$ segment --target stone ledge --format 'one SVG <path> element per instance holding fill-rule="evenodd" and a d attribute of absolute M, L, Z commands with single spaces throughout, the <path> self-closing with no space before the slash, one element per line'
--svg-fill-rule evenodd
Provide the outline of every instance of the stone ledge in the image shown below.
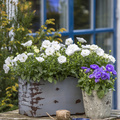
<path fill-rule="evenodd" d="M 0 113 L 0 120 L 52 120 L 48 117 L 42 117 L 38 118 L 30 117 L 24 115 L 20 115 L 18 112 L 18 110 L 13 110 L 15 111 L 4 112 L 6 113 Z M 120 120 L 119 118 L 120 114 L 120 110 L 113 110 L 112 113 L 112 117 L 103 119 L 102 120 Z M 72 115 L 72 118 L 85 118 L 85 115 Z M 90 119 L 93 120 L 100 120 L 102 119 Z"/>

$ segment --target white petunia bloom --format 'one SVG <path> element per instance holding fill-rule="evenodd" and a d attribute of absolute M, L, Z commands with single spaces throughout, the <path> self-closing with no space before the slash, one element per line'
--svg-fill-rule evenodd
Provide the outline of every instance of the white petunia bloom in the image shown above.
<path fill-rule="evenodd" d="M 62 56 L 58 57 L 58 61 L 61 65 L 62 64 L 66 62 L 66 57 L 65 56 Z"/>
<path fill-rule="evenodd" d="M 33 53 L 27 53 L 27 56 L 33 56 L 35 54 Z"/>
<path fill-rule="evenodd" d="M 80 46 L 84 49 L 89 49 L 90 47 L 90 45 L 82 45 Z"/>
<path fill-rule="evenodd" d="M 37 61 L 42 62 L 44 61 L 44 58 L 42 57 L 35 57 Z"/>
<path fill-rule="evenodd" d="M 96 51 L 98 48 L 98 46 L 93 44 L 93 45 L 90 46 L 90 50 Z"/>
<path fill-rule="evenodd" d="M 27 60 L 28 56 L 24 53 L 23 53 L 21 54 L 20 54 L 17 56 L 19 61 L 21 62 L 25 62 Z"/>
<path fill-rule="evenodd" d="M 108 55 L 110 56 L 108 57 L 111 62 L 115 63 L 116 60 L 115 59 L 112 55 Z"/>
<path fill-rule="evenodd" d="M 30 40 L 25 43 L 21 43 L 21 45 L 25 46 L 23 47 L 30 46 L 32 45 L 32 40 Z"/>
<path fill-rule="evenodd" d="M 67 38 L 65 42 L 66 46 L 67 45 L 73 44 L 73 42 L 72 38 Z"/>
<path fill-rule="evenodd" d="M 6 74 L 7 73 L 9 73 L 7 72 L 11 69 L 6 65 L 8 64 L 4 64 L 3 67 L 3 68 Z"/>
<path fill-rule="evenodd" d="M 86 43 L 87 41 L 85 39 L 78 37 L 76 37 L 78 41 L 82 43 Z"/>
<path fill-rule="evenodd" d="M 87 50 L 82 50 L 81 55 L 84 57 L 89 55 L 90 54 L 90 50 L 89 50 L 85 49 Z"/>
<path fill-rule="evenodd" d="M 45 52 L 47 56 L 52 55 L 54 54 L 55 50 L 52 48 L 50 47 L 46 49 Z"/>
<path fill-rule="evenodd" d="M 51 46 L 51 42 L 48 40 L 44 40 L 42 43 L 42 47 L 45 48 L 47 48 Z"/>
<path fill-rule="evenodd" d="M 99 47 L 96 51 L 96 54 L 100 56 L 103 56 L 104 54 L 104 50 L 100 48 Z"/>
<path fill-rule="evenodd" d="M 51 47 L 56 51 L 60 49 L 61 48 L 60 44 L 58 44 L 54 43 L 54 45 L 53 43 Z"/>

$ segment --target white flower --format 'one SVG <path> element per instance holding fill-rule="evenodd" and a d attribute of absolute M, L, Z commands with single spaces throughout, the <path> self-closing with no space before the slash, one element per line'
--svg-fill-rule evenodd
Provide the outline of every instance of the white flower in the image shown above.
<path fill-rule="evenodd" d="M 108 55 L 110 56 L 108 57 L 111 62 L 115 63 L 116 60 L 115 59 L 112 55 Z"/>
<path fill-rule="evenodd" d="M 68 45 L 73 44 L 73 42 L 72 38 L 68 38 L 67 40 L 66 38 L 65 44 Z"/>
<path fill-rule="evenodd" d="M 52 55 L 54 55 L 52 54 L 56 51 L 52 48 L 50 47 L 46 49 L 45 52 L 47 56 Z"/>
<path fill-rule="evenodd" d="M 38 49 L 34 49 L 34 50 L 35 53 L 39 53 L 40 50 Z"/>
<path fill-rule="evenodd" d="M 98 48 L 98 46 L 93 44 L 93 45 L 90 46 L 90 50 L 96 51 Z"/>
<path fill-rule="evenodd" d="M 89 49 L 90 47 L 90 45 L 82 45 L 80 46 L 84 49 Z"/>
<path fill-rule="evenodd" d="M 65 45 L 61 43 L 60 46 L 63 48 L 65 48 Z"/>
<path fill-rule="evenodd" d="M 65 53 L 69 56 L 75 53 L 74 52 L 74 51 L 69 49 L 66 49 Z"/>
<path fill-rule="evenodd" d="M 61 46 L 59 44 L 54 43 L 54 45 L 53 43 L 51 47 L 55 50 L 55 51 L 60 49 Z"/>
<path fill-rule="evenodd" d="M 66 62 L 66 57 L 65 56 L 61 56 L 59 57 L 58 58 L 58 62 L 61 64 Z"/>
<path fill-rule="evenodd" d="M 18 61 L 18 57 L 15 57 L 13 60 L 13 62 L 17 62 Z"/>
<path fill-rule="evenodd" d="M 11 69 L 6 65 L 8 64 L 4 64 L 3 67 L 3 68 L 6 74 L 7 73 L 9 73 L 7 72 Z"/>
<path fill-rule="evenodd" d="M 100 48 L 99 47 L 96 51 L 96 54 L 100 56 L 103 56 L 104 54 L 104 50 Z"/>
<path fill-rule="evenodd" d="M 7 57 L 6 61 L 5 59 L 5 64 L 8 66 L 13 65 L 13 62 L 11 57 Z"/>
<path fill-rule="evenodd" d="M 103 57 L 107 59 L 109 58 L 109 54 L 104 53 Z"/>
<path fill-rule="evenodd" d="M 78 37 L 76 37 L 78 41 L 82 43 L 86 43 L 87 41 L 85 39 Z"/>
<path fill-rule="evenodd" d="M 24 53 L 23 53 L 21 54 L 20 54 L 17 56 L 19 61 L 21 62 L 25 62 L 27 60 L 28 56 Z"/>
<path fill-rule="evenodd" d="M 44 60 L 44 58 L 42 57 L 34 57 L 38 60 L 36 61 L 43 62 Z"/>
<path fill-rule="evenodd" d="M 51 45 L 52 44 L 59 44 L 58 41 L 52 41 Z"/>
<path fill-rule="evenodd" d="M 42 47 L 47 48 L 51 46 L 51 42 L 48 40 L 44 40 L 42 43 Z"/>
<path fill-rule="evenodd" d="M 89 55 L 90 54 L 90 50 L 89 50 L 85 49 L 87 50 L 82 50 L 81 55 L 84 57 Z"/>
<path fill-rule="evenodd" d="M 21 45 L 25 46 L 23 47 L 30 46 L 32 45 L 32 40 L 30 40 L 25 43 L 21 43 Z"/>
<path fill-rule="evenodd" d="M 27 53 L 27 57 L 28 56 L 34 55 L 34 53 Z"/>
<path fill-rule="evenodd" d="M 74 54 L 74 52 L 82 50 L 75 44 L 70 44 L 67 48 L 65 52 L 69 57 L 71 55 Z"/>
<path fill-rule="evenodd" d="M 75 44 L 70 44 L 67 49 L 69 49 L 75 52 L 76 51 L 80 51 L 81 49 Z"/>

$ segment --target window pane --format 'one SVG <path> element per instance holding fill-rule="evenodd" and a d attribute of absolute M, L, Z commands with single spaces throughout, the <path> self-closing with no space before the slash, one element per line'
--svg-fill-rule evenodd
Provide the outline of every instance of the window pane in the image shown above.
<path fill-rule="evenodd" d="M 47 0 L 47 19 L 54 18 L 55 20 L 55 25 L 54 26 L 52 25 L 47 26 L 50 27 L 56 28 L 54 29 L 57 30 L 60 28 L 66 28 L 67 29 L 68 24 L 67 26 L 68 12 L 68 0 Z"/>
<path fill-rule="evenodd" d="M 99 28 L 112 27 L 113 23 L 112 24 L 113 20 L 112 17 L 113 19 L 113 0 L 96 0 L 96 28 Z"/>
<path fill-rule="evenodd" d="M 90 5 L 91 0 L 74 0 L 74 29 L 89 29 L 90 27 L 90 23 L 91 19 L 90 21 L 91 17 L 90 19 L 91 9 L 90 10 L 91 3 Z"/>
<path fill-rule="evenodd" d="M 39 27 L 40 29 L 41 23 L 41 0 L 33 0 L 35 1 L 31 0 L 25 0 L 28 1 L 32 2 L 32 10 L 36 10 L 34 17 L 32 21 L 32 25 L 30 29 L 32 30 L 32 32 L 38 31 Z"/>
<path fill-rule="evenodd" d="M 113 52 L 113 36 L 112 33 L 100 33 L 96 35 L 96 44 L 99 46 L 103 49 L 104 49 L 105 52 L 107 53 L 109 53 L 109 50 L 112 50 L 112 52 Z M 113 53 L 112 54 L 113 54 Z"/>
<path fill-rule="evenodd" d="M 87 42 L 88 43 L 82 43 L 83 45 L 86 44 L 92 44 L 93 43 L 92 39 L 92 35 L 88 34 L 90 35 L 86 34 L 88 35 L 75 35 L 74 38 L 74 42 L 77 44 L 78 39 L 77 41 L 76 37 L 84 38 Z"/>

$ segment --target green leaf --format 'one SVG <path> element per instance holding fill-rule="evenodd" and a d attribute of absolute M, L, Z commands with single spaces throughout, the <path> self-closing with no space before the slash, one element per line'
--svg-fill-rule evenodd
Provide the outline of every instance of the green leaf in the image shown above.
<path fill-rule="evenodd" d="M 78 83 L 83 82 L 85 80 L 82 78 L 81 77 L 78 81 Z"/>
<path fill-rule="evenodd" d="M 102 99 L 104 96 L 105 95 L 104 90 L 99 90 L 101 91 L 97 91 L 97 93 L 98 97 Z"/>
<path fill-rule="evenodd" d="M 85 89 L 86 92 L 89 93 L 89 86 L 86 86 Z"/>
<path fill-rule="evenodd" d="M 36 79 L 37 78 L 33 77 L 33 81 L 36 81 Z"/>
<path fill-rule="evenodd" d="M 49 72 L 50 77 L 52 75 L 54 74 L 51 72 Z"/>
<path fill-rule="evenodd" d="M 99 88 L 100 86 L 101 85 L 97 84 L 96 83 L 94 91 L 95 89 L 97 91 Z"/>
<path fill-rule="evenodd" d="M 48 80 L 51 84 L 53 80 L 52 77 L 49 77 Z"/>

